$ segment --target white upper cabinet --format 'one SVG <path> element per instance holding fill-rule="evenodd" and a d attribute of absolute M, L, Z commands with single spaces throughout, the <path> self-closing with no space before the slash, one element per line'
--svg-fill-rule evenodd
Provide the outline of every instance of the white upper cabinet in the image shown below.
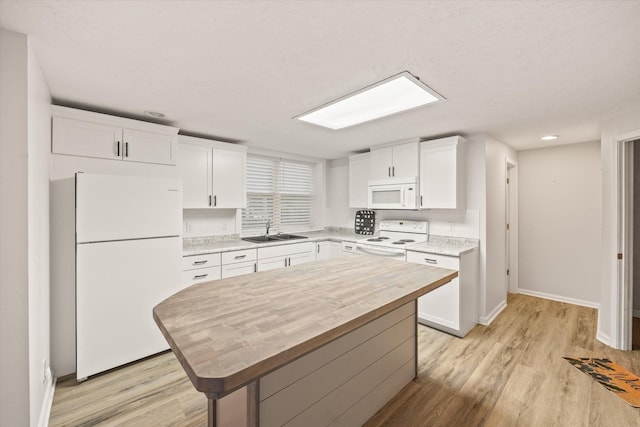
<path fill-rule="evenodd" d="M 176 136 L 166 135 L 129 129 L 123 129 L 123 133 L 124 149 L 122 154 L 124 160 L 140 162 L 163 164 L 176 164 Z"/>
<path fill-rule="evenodd" d="M 209 196 L 212 195 L 212 169 L 211 148 L 207 146 L 190 144 L 186 144 L 181 142 L 178 147 L 178 165 L 179 175 L 183 182 L 183 208 L 209 208 Z"/>
<path fill-rule="evenodd" d="M 370 180 L 376 180 L 391 178 L 408 178 L 415 179 L 419 173 L 419 143 L 416 141 L 378 148 L 372 146 L 370 156 Z"/>
<path fill-rule="evenodd" d="M 52 111 L 53 116 L 52 153 L 137 162 L 176 165 L 177 128 L 129 119 L 58 106 L 53 106 Z"/>
<path fill-rule="evenodd" d="M 465 187 L 465 141 L 460 135 L 431 141 L 425 141 L 421 143 L 420 152 L 420 209 L 464 209 L 466 196 Z"/>
<path fill-rule="evenodd" d="M 366 208 L 368 204 L 368 184 L 370 169 L 370 154 L 367 153 L 349 156 L 349 208 Z"/>
<path fill-rule="evenodd" d="M 242 208 L 246 207 L 245 175 L 246 165 L 246 151 L 241 151 L 212 148 L 212 170 L 213 178 L 212 183 L 213 187 L 214 207 L 221 208 Z"/>
<path fill-rule="evenodd" d="M 183 136 L 179 136 L 178 163 L 179 176 L 183 179 L 184 208 L 198 208 L 233 209 L 246 207 L 246 185 L 245 181 L 246 163 L 246 148 L 226 143 L 198 138 Z"/>

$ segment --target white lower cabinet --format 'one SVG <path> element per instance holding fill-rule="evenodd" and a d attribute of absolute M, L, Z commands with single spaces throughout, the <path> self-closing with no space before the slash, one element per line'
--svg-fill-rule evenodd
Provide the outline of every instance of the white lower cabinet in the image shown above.
<path fill-rule="evenodd" d="M 457 278 L 418 299 L 418 321 L 426 325 L 452 334 L 463 338 L 477 323 L 477 292 L 476 279 L 477 251 L 469 252 L 458 257 L 419 252 L 407 250 L 407 262 L 422 264 L 457 270 L 460 274 Z"/>
<path fill-rule="evenodd" d="M 187 256 L 183 257 L 182 286 L 187 287 L 200 282 L 215 280 L 219 280 L 221 277 L 221 253 L 215 253 L 213 254 Z"/>
<path fill-rule="evenodd" d="M 257 253 L 258 256 L 257 271 L 266 271 L 311 262 L 316 260 L 316 242 L 306 242 L 274 246 L 262 247 L 258 248 Z"/>
<path fill-rule="evenodd" d="M 247 249 L 245 250 L 241 250 L 226 252 L 222 253 L 222 258 L 221 277 L 224 278 L 232 277 L 257 272 L 257 249 Z"/>
<path fill-rule="evenodd" d="M 345 241 L 341 242 L 341 253 L 344 254 L 355 253 L 356 251 L 356 244 L 353 242 L 352 242 Z"/>
<path fill-rule="evenodd" d="M 334 258 L 342 256 L 342 247 L 341 242 L 331 241 L 322 241 L 316 243 L 316 260 L 322 260 Z"/>

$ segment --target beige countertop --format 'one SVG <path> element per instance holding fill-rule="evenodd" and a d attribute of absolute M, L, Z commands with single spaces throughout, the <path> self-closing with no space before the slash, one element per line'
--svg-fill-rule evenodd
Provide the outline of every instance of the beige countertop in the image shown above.
<path fill-rule="evenodd" d="M 458 276 L 456 271 L 376 257 L 353 255 L 291 267 L 197 284 L 181 291 L 163 301 L 153 309 L 153 317 L 197 390 L 208 394 L 210 398 L 220 397 L 363 325 L 448 282 Z"/>
<path fill-rule="evenodd" d="M 409 251 L 413 251 L 451 256 L 460 256 L 470 252 L 479 247 L 479 240 L 475 239 L 460 238 L 430 235 L 427 242 L 416 243 L 407 245 L 405 249 Z"/>
<path fill-rule="evenodd" d="M 191 238 L 183 239 L 183 256 L 189 256 L 231 251 L 262 247 L 284 245 L 312 241 L 322 241 L 326 240 L 341 241 L 354 241 L 367 236 L 355 234 L 353 231 L 338 230 L 332 231 L 323 230 L 319 231 L 295 233 L 292 234 L 306 236 L 308 239 L 302 239 L 287 241 L 260 243 L 251 243 L 240 239 L 220 240 L 213 238 Z"/>

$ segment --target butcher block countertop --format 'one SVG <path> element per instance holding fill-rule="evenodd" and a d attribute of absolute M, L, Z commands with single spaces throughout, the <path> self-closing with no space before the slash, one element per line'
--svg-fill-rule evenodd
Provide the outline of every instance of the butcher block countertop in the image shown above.
<path fill-rule="evenodd" d="M 343 257 L 285 268 L 197 284 L 185 289 L 166 299 L 153 309 L 154 319 L 197 390 L 215 399 L 223 396 L 355 329 L 448 282 L 457 277 L 457 271 L 387 259 L 354 254 Z"/>

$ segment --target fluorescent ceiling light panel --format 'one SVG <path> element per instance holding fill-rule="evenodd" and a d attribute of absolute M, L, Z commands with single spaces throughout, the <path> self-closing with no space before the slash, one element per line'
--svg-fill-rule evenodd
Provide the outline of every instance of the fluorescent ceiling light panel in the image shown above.
<path fill-rule="evenodd" d="M 445 99 L 408 72 L 406 71 L 382 81 L 299 116 L 295 117 L 296 119 L 333 129 L 340 129 L 376 119 Z"/>
<path fill-rule="evenodd" d="M 546 141 L 558 139 L 558 135 L 549 135 L 542 137 L 541 140 Z"/>

